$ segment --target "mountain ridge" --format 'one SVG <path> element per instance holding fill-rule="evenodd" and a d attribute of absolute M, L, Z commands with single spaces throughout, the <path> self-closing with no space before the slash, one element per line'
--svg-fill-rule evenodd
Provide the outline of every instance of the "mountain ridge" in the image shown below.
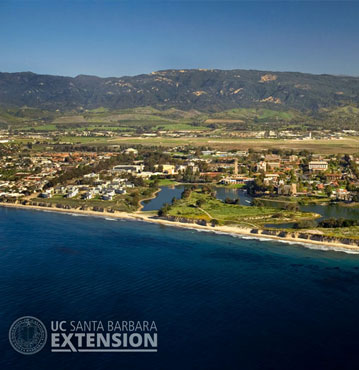
<path fill-rule="evenodd" d="M 316 111 L 325 108 L 359 104 L 359 77 L 351 76 L 339 76 L 327 74 L 314 74 L 299 72 L 284 72 L 236 69 L 232 70 L 208 69 L 186 69 L 180 70 L 169 69 L 134 76 L 112 77 L 100 77 L 81 74 L 75 77 L 70 77 L 24 72 L 0 72 L 0 107 L 27 107 L 66 111 L 104 107 L 110 109 L 121 109 L 150 106 L 159 109 L 175 108 L 185 110 L 195 109 L 212 113 L 234 108 L 268 108 L 278 110 L 294 109 L 303 112 Z"/>

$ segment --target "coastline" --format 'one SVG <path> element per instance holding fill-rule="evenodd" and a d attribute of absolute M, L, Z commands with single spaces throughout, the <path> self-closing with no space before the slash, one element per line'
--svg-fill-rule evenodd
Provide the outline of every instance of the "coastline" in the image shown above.
<path fill-rule="evenodd" d="M 161 191 L 161 188 L 158 188 L 152 195 L 151 197 L 142 199 L 139 202 L 139 206 L 136 212 L 138 212 L 142 210 L 144 206 L 143 202 L 146 201 L 148 201 L 156 198 L 157 194 Z"/>
<path fill-rule="evenodd" d="M 29 210 L 36 210 L 40 211 L 90 216 L 112 219 L 123 219 L 135 221 L 139 221 L 153 223 L 168 226 L 189 229 L 193 229 L 203 231 L 242 237 L 269 241 L 274 240 L 284 242 L 290 244 L 296 244 L 308 246 L 320 246 L 325 247 L 325 250 L 332 251 L 339 251 L 348 253 L 359 254 L 359 246 L 335 242 L 319 241 L 289 236 L 282 237 L 268 234 L 262 234 L 262 230 L 257 229 L 256 233 L 251 232 L 254 229 L 246 228 L 242 228 L 234 226 L 206 226 L 193 223 L 187 223 L 157 218 L 144 214 L 139 211 L 135 213 L 119 212 L 112 213 L 108 212 L 98 212 L 89 210 L 69 209 L 56 208 L 7 203 L 0 203 L 0 207 L 9 208 L 13 208 Z"/>

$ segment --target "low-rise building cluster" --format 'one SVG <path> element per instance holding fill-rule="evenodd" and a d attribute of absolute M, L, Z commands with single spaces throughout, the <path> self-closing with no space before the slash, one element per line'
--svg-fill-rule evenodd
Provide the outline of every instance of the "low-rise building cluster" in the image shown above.
<path fill-rule="evenodd" d="M 129 188 L 148 186 L 150 180 L 161 179 L 170 179 L 185 183 L 215 183 L 227 186 L 246 186 L 249 191 L 280 196 L 313 195 L 321 195 L 341 201 L 349 201 L 358 200 L 359 188 L 359 157 L 344 155 L 323 155 L 306 152 L 256 151 L 239 150 L 221 151 L 209 148 L 201 150 L 187 147 L 177 147 L 166 150 L 161 149 L 127 148 L 114 152 L 88 151 L 60 152 L 50 151 L 42 152 L 29 150 L 25 151 L 14 151 L 0 157 L 0 197 L 18 198 L 35 196 L 43 198 L 61 197 L 86 200 L 97 199 L 111 202 L 115 197 L 127 194 Z M 106 163 L 106 166 L 99 166 L 98 163 Z"/>

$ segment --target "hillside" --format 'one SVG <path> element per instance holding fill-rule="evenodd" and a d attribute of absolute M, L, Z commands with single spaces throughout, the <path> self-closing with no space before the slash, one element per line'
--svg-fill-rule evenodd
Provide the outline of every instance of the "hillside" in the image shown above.
<path fill-rule="evenodd" d="M 5 106 L 25 106 L 46 109 L 55 109 L 68 110 L 81 107 L 88 109 L 103 107 L 113 109 L 131 108 L 141 106 L 151 106 L 162 109 L 173 107 L 184 110 L 195 109 L 212 112 L 241 107 L 276 106 L 296 109 L 304 111 L 328 107 L 359 103 L 359 78 L 284 72 L 267 72 L 240 70 L 223 71 L 219 70 L 169 70 L 131 77 L 113 78 L 102 78 L 81 75 L 74 78 L 34 74 L 29 72 L 21 73 L 0 73 L 0 105 Z"/>
<path fill-rule="evenodd" d="M 102 121 L 103 112 L 130 110 L 146 107 L 152 107 L 165 123 L 171 123 L 171 115 L 175 123 L 179 115 L 183 123 L 192 122 L 197 116 L 197 122 L 210 124 L 230 121 L 235 126 L 248 121 L 257 122 L 262 120 L 293 122 L 322 122 L 327 120 L 331 125 L 343 117 L 346 127 L 358 127 L 359 78 L 355 77 L 324 75 L 316 75 L 292 72 L 277 72 L 242 70 L 168 70 L 130 77 L 112 78 L 103 78 L 81 75 L 76 78 L 35 74 L 30 72 L 18 73 L 0 73 L 0 123 L 6 124 L 22 122 L 25 116 L 27 122 L 41 118 L 46 122 L 54 122 L 58 124 L 88 122 L 88 117 L 91 112 Z M 59 116 L 70 112 L 75 114 L 64 120 Z M 146 118 L 137 113 L 139 122 Z M 169 111 L 168 115 L 160 112 Z M 94 117 L 90 117 L 91 123 Z"/>

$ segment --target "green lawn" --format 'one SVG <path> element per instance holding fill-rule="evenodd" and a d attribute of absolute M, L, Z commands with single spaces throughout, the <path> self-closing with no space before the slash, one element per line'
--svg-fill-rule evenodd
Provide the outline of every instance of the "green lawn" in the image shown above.
<path fill-rule="evenodd" d="M 178 185 L 179 183 L 174 180 L 170 179 L 159 179 L 158 187 L 159 186 L 165 186 Z"/>
<path fill-rule="evenodd" d="M 238 119 L 247 120 L 270 121 L 274 121 L 278 120 L 285 121 L 290 121 L 297 118 L 301 118 L 302 114 L 296 111 L 283 111 L 260 108 L 238 108 L 216 113 L 211 115 L 211 118 L 224 119 Z"/>
<path fill-rule="evenodd" d="M 242 206 L 231 204 L 227 204 L 207 194 L 202 193 L 200 190 L 192 191 L 189 198 L 178 200 L 169 210 L 168 215 L 193 219 L 203 219 L 207 221 L 214 219 L 218 220 L 220 224 L 245 224 L 256 227 L 268 223 L 279 223 L 298 220 L 305 218 L 313 218 L 314 216 L 308 213 L 287 211 L 269 207 Z M 196 203 L 199 199 L 204 203 L 199 207 Z"/>
<path fill-rule="evenodd" d="M 229 189 L 240 189 L 246 186 L 244 185 L 246 184 L 230 184 L 226 185 L 218 184 L 215 186 L 218 187 Z"/>
<path fill-rule="evenodd" d="M 332 228 L 318 228 L 318 230 L 322 231 L 325 235 L 329 236 L 338 237 L 342 237 L 346 238 L 346 237 L 355 239 L 359 239 L 359 226 L 354 226 L 350 227 Z"/>
<path fill-rule="evenodd" d="M 81 206 L 85 206 L 89 208 L 97 207 L 106 208 L 111 208 L 115 209 L 119 211 L 128 211 L 128 212 L 136 210 L 136 208 L 129 205 L 125 200 L 125 199 L 120 196 L 114 197 L 112 201 L 106 201 L 99 199 L 99 197 L 88 200 L 84 200 L 79 196 L 72 198 L 66 198 L 61 195 L 55 195 L 51 198 L 37 198 L 33 200 L 40 203 L 49 203 L 54 205 L 59 204 L 65 206 L 69 206 L 72 208 L 80 208 Z"/>
<path fill-rule="evenodd" d="M 202 125 L 201 126 L 197 126 L 191 125 L 187 123 L 169 123 L 165 124 L 160 124 L 154 127 L 154 129 L 158 130 L 173 131 L 205 131 L 210 130 L 210 128 Z"/>
<path fill-rule="evenodd" d="M 57 129 L 56 125 L 52 124 L 49 124 L 45 125 L 41 125 L 33 127 L 35 129 L 41 131 L 53 131 L 57 130 Z"/>

